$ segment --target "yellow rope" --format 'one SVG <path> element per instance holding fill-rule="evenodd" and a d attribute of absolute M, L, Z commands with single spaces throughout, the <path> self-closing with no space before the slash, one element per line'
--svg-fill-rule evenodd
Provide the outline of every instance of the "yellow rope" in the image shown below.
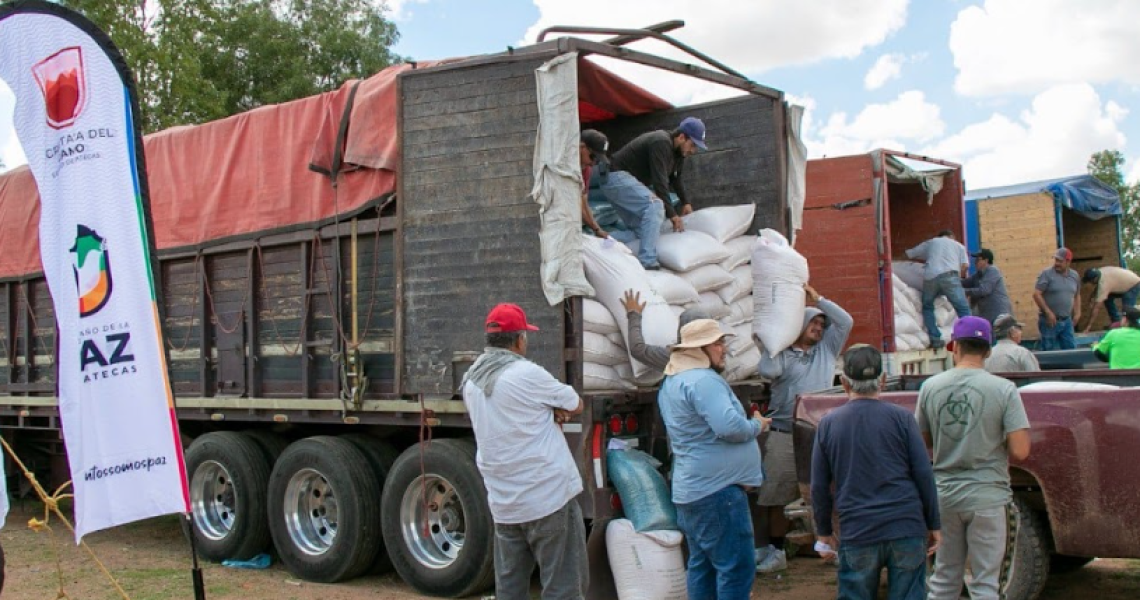
<path fill-rule="evenodd" d="M 28 470 L 5 439 L 0 436 L 0 442 L 31 484 L 43 503 L 45 508 L 43 520 L 31 518 L 28 525 L 33 531 L 40 532 L 45 530 L 52 532 L 53 550 L 56 556 L 57 570 L 59 581 L 56 600 L 65 599 L 71 600 L 63 588 L 63 576 L 61 560 L 54 533 L 49 524 L 51 513 L 55 513 L 59 519 L 74 536 L 76 530 L 59 508 L 59 501 L 74 496 L 62 492 L 72 485 L 70 481 L 65 483 L 55 490 L 53 494 L 49 495 L 37 480 L 34 474 Z M 124 600 L 130 600 L 130 597 L 90 547 L 84 542 L 80 541 L 80 545 L 85 549 L 102 572 Z"/>

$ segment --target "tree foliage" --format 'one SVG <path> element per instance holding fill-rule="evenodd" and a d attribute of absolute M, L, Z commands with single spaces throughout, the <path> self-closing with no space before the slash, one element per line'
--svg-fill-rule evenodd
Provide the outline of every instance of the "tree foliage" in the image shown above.
<path fill-rule="evenodd" d="M 1140 266 L 1140 240 L 1137 239 L 1140 234 L 1140 182 L 1130 184 L 1126 182 L 1123 172 L 1125 161 L 1123 154 L 1116 150 L 1103 150 L 1092 155 L 1088 162 L 1088 172 L 1103 182 L 1115 188 L 1119 192 L 1122 204 L 1122 244 L 1129 266 L 1135 269 Z"/>
<path fill-rule="evenodd" d="M 121 51 L 137 79 L 144 130 L 151 132 L 175 125 L 201 123 L 268 104 L 278 103 L 334 89 L 350 78 L 367 77 L 400 60 L 390 49 L 399 37 L 395 25 L 385 17 L 386 6 L 382 0 L 67 0 L 66 4 L 84 14 L 108 34 Z"/>

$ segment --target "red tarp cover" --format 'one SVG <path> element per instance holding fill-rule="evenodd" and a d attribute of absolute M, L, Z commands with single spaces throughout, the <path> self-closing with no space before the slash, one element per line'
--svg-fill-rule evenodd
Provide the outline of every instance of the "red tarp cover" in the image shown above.
<path fill-rule="evenodd" d="M 159 250 L 188 247 L 277 230 L 309 226 L 357 210 L 373 200 L 395 191 L 399 151 L 396 122 L 396 77 L 411 65 L 396 65 L 362 81 L 356 91 L 345 142 L 344 160 L 336 197 L 328 177 L 309 168 L 330 169 L 342 116 L 355 80 L 334 91 L 284 104 L 268 106 L 202 125 L 177 127 L 146 136 L 144 140 L 155 241 Z M 25 166 L 0 176 L 0 238 L 7 243 L 0 255 L 0 278 L 18 277 L 41 271 L 38 234 L 39 198 L 31 171 Z M 589 122 L 671 108 L 670 104 L 593 63 L 579 60 L 579 91 L 582 122 Z M 442 63 L 418 63 L 422 68 Z"/>

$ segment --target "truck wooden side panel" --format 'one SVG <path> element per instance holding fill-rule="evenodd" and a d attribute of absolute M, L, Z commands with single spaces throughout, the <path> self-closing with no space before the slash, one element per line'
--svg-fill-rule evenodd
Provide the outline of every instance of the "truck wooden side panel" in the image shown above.
<path fill-rule="evenodd" d="M 527 357 L 563 379 L 563 307 L 547 305 L 539 278 L 541 263 L 539 207 L 528 195 L 533 184 L 532 164 L 538 119 L 535 70 L 543 60 L 525 61 L 408 73 L 400 78 L 402 145 L 400 208 L 401 212 L 402 354 L 401 392 L 449 395 L 455 391 L 453 352 L 479 352 L 485 344 L 481 318 L 498 302 L 519 304 L 541 331 L 530 337 Z"/>
<path fill-rule="evenodd" d="M 1082 274 L 1088 268 L 1108 266 L 1122 266 L 1121 247 L 1119 236 L 1118 217 L 1090 220 L 1070 210 L 1062 210 L 1063 244 L 1074 252 L 1072 267 Z M 1087 285 L 1082 290 L 1083 311 L 1081 321 L 1076 325 L 1079 332 L 1089 325 L 1088 315 L 1091 301 L 1095 294 L 1095 286 Z M 1101 307 L 1096 322 L 1091 324 L 1091 329 L 1095 331 L 1107 330 L 1110 322 L 1106 311 Z"/>
<path fill-rule="evenodd" d="M 991 249 L 995 255 L 995 264 L 1002 272 L 1014 311 L 1019 321 L 1025 324 L 1024 335 L 1028 338 L 1038 338 L 1037 318 L 1038 310 L 1032 297 L 1036 280 L 1041 271 L 1051 265 L 1051 257 L 1056 248 L 1056 231 L 1053 196 L 1048 193 L 1037 193 L 978 202 L 979 238 L 982 247 Z"/>

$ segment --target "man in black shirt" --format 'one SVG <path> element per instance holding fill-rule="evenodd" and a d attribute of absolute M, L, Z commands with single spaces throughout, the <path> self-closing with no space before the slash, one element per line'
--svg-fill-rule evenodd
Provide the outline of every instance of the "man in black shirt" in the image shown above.
<path fill-rule="evenodd" d="M 705 142 L 705 127 L 702 121 L 688 116 L 674 131 L 657 130 L 640 135 L 614 154 L 600 189 L 630 231 L 626 232 L 611 232 L 611 236 L 623 242 L 639 239 L 638 260 L 648 269 L 658 269 L 656 246 L 664 216 L 668 216 L 672 223 L 674 231 L 684 231 L 681 215 L 690 213 L 692 209 L 685 193 L 681 178 L 685 158 L 707 148 Z M 675 210 L 669 200 L 670 189 L 676 193 L 680 202 L 680 214 Z"/>

